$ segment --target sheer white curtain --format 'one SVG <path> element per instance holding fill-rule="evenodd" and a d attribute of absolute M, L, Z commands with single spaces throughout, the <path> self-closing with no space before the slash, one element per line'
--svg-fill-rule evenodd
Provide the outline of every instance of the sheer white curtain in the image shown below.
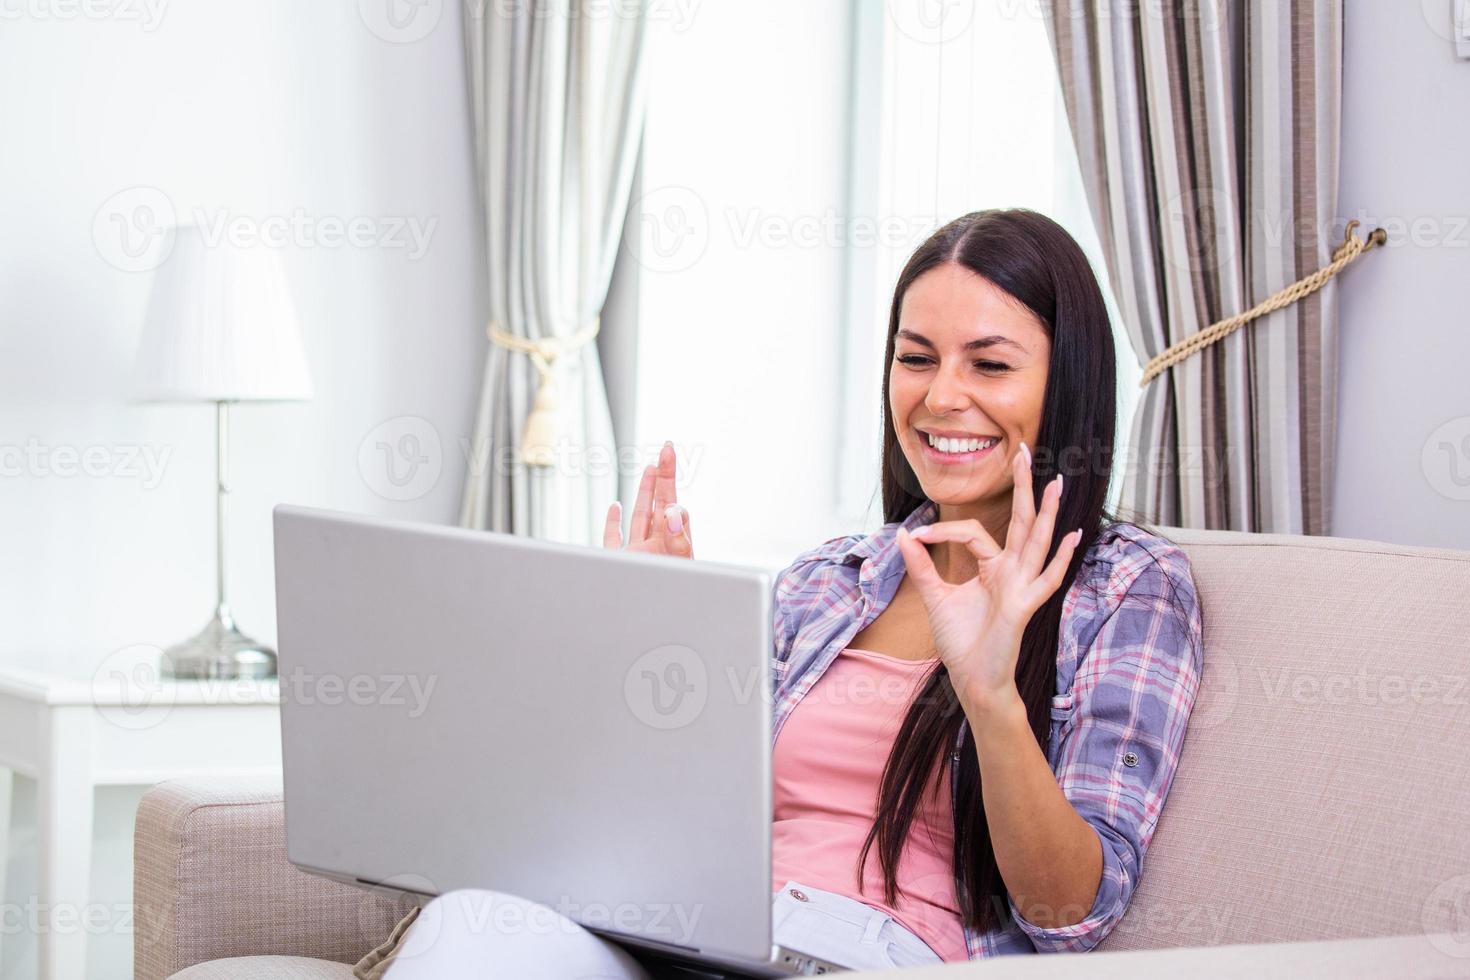
<path fill-rule="evenodd" d="M 489 345 L 461 511 L 461 525 L 553 540 L 596 544 L 607 505 L 617 496 L 617 454 L 594 332 L 604 303 L 623 228 L 643 122 L 641 67 L 646 4 L 609 4 L 588 0 L 532 0 L 511 4 L 464 0 L 467 66 L 486 239 L 487 279 L 491 326 L 520 341 L 543 342 L 555 397 L 549 459 L 540 465 L 522 458 L 523 435 L 542 376 L 532 358 L 508 341 Z"/>

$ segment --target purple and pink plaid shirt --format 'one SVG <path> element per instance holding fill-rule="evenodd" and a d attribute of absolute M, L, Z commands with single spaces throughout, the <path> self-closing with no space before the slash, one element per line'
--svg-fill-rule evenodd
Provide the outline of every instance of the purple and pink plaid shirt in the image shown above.
<path fill-rule="evenodd" d="M 1063 608 L 1047 758 L 1067 799 L 1102 839 L 1103 873 L 1094 904 L 1081 923 L 1046 929 L 1023 919 L 1007 895 L 1011 917 L 1003 928 L 981 933 L 964 929 L 970 959 L 1005 954 L 1091 950 L 1113 929 L 1125 912 L 1141 872 L 1144 857 L 1173 778 L 1202 671 L 1202 623 L 1187 556 L 1170 542 L 1127 523 L 1108 526 L 1088 548 Z M 773 742 L 788 716 L 851 639 L 881 613 L 893 597 L 906 570 L 895 532 L 933 523 L 938 506 L 928 500 L 901 523 L 888 524 L 872 534 L 838 537 L 798 556 L 774 581 Z M 957 784 L 965 727 L 951 756 L 951 787 Z"/>

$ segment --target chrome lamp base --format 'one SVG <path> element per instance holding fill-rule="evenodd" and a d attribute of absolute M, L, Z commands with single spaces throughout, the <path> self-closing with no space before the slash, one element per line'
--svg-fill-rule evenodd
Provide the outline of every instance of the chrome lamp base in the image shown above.
<path fill-rule="evenodd" d="M 228 613 L 217 612 L 213 619 L 195 636 L 165 650 L 162 656 L 161 667 L 164 676 L 177 679 L 263 679 L 277 676 L 277 657 L 273 649 L 252 639 L 237 629 Z"/>

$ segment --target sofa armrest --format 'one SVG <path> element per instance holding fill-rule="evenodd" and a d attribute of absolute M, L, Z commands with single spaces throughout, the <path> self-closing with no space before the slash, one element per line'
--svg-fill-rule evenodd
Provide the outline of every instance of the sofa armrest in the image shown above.
<path fill-rule="evenodd" d="M 403 896 L 387 896 L 301 872 L 286 857 L 283 796 L 279 777 L 185 778 L 162 783 L 147 792 L 139 804 L 134 831 L 134 967 L 136 980 L 162 980 L 190 965 L 223 957 L 272 954 L 306 956 L 352 964 L 381 942 L 415 902 Z"/>
<path fill-rule="evenodd" d="M 1462 937 L 1452 933 L 1298 942 L 1232 945 L 1002 957 L 976 962 L 872 973 L 873 980 L 960 980 L 971 977 L 998 980 L 1170 980 L 1184 976 L 1196 980 L 1235 980 L 1241 976 L 1277 980 L 1378 980 L 1383 977 L 1410 980 L 1466 976 L 1470 952 Z"/>

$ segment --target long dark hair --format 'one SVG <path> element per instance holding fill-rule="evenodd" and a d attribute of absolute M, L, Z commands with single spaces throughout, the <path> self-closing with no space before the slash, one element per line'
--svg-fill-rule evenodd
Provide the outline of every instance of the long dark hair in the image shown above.
<path fill-rule="evenodd" d="M 1084 253 L 1065 230 L 1042 214 L 1020 209 L 977 211 L 943 226 L 915 251 L 897 280 L 891 306 L 882 383 L 883 429 L 881 490 L 885 523 L 901 522 L 927 499 L 899 444 L 890 408 L 888 379 L 904 293 L 919 276 L 944 263 L 956 263 L 988 280 L 1037 316 L 1050 336 L 1051 350 L 1039 432 L 1033 447 L 1033 494 L 1038 495 L 1058 472 L 1064 473 L 1064 489 L 1047 560 L 1065 534 L 1080 527 L 1083 532 L 1062 585 L 1033 616 L 1023 634 L 1015 679 L 1033 732 L 1045 754 L 1048 744 L 1062 608 L 1086 551 L 1104 527 L 1118 520 L 1103 507 L 1111 473 L 1116 417 L 1116 368 L 1114 343 L 1102 291 Z M 964 716 L 942 663 L 930 672 L 900 726 L 880 783 L 876 817 L 859 859 L 859 881 L 870 850 L 876 841 L 889 905 L 897 903 L 896 869 L 923 791 L 932 782 L 937 793 L 940 772 L 956 743 Z M 980 774 L 973 736 L 967 730 L 954 792 L 955 841 L 952 868 L 961 915 L 966 925 L 983 932 L 1000 926 L 1008 916 L 1005 886 L 996 863 L 981 795 Z"/>

